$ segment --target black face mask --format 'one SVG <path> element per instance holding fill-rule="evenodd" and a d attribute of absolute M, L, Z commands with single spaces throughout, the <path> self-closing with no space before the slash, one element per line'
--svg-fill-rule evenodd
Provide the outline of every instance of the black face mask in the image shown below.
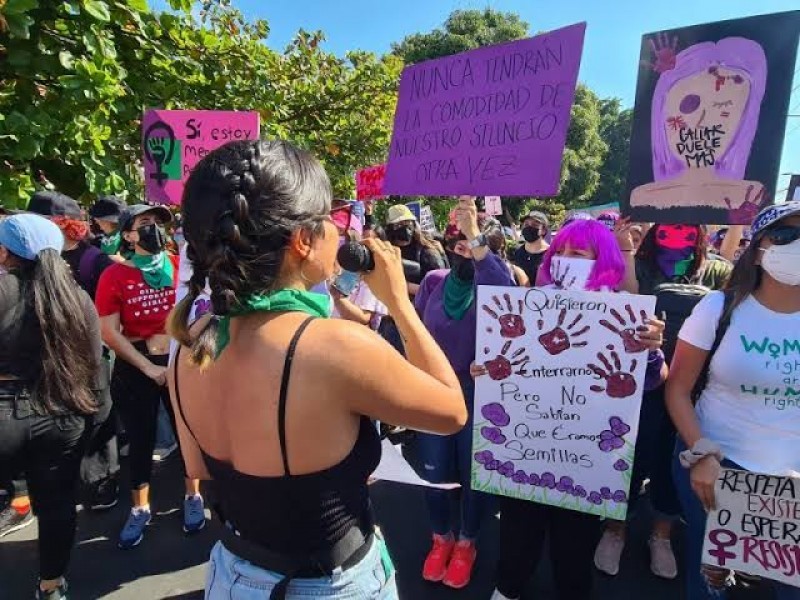
<path fill-rule="evenodd" d="M 531 243 L 537 241 L 541 238 L 541 232 L 539 227 L 527 226 L 523 228 L 521 233 L 523 237 L 526 242 Z"/>
<path fill-rule="evenodd" d="M 141 226 L 136 230 L 139 236 L 138 246 L 150 254 L 157 254 L 165 249 L 167 241 L 167 237 L 164 228 L 156 224 Z"/>
<path fill-rule="evenodd" d="M 391 229 L 387 231 L 387 236 L 390 242 L 410 242 L 413 237 L 413 228 L 409 226 L 404 227 L 395 229 Z"/>
<path fill-rule="evenodd" d="M 451 269 L 457 278 L 463 281 L 470 281 L 474 280 L 474 263 L 472 259 L 461 256 L 462 255 L 453 254 L 451 258 Z"/>
<path fill-rule="evenodd" d="M 90 225 L 90 230 L 93 235 L 97 237 L 103 236 L 104 234 L 103 230 L 101 228 L 96 222 L 92 221 Z"/>

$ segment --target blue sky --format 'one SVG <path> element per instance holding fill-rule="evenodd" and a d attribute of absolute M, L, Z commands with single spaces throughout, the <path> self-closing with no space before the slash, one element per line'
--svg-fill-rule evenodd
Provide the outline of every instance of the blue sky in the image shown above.
<path fill-rule="evenodd" d="M 757 14 L 800 9 L 798 0 L 663 0 L 560 0 L 547 2 L 537 0 L 232 0 L 248 17 L 268 19 L 272 30 L 268 44 L 276 49 L 282 50 L 300 28 L 324 31 L 327 39 L 325 48 L 340 55 L 353 48 L 382 53 L 388 51 L 391 43 L 413 33 L 427 31 L 440 26 L 452 10 L 490 7 L 499 10 L 515 12 L 529 23 L 533 32 L 554 29 L 580 21 L 588 22 L 580 79 L 602 97 L 620 97 L 626 106 L 633 106 L 641 34 L 652 31 Z M 782 163 L 780 172 L 800 172 L 800 117 L 789 119 Z M 799 63 L 794 68 L 795 87 L 790 106 L 790 114 L 800 115 L 800 76 Z M 787 186 L 788 177 L 780 177 L 778 191 Z M 153 2 L 157 8 L 163 6 L 163 0 Z"/>

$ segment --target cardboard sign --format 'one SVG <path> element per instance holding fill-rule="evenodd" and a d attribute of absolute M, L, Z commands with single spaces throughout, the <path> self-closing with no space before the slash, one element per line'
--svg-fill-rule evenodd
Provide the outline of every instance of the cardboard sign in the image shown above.
<path fill-rule="evenodd" d="M 177 205 L 181 203 L 184 186 L 193 167 L 211 151 L 231 141 L 257 140 L 260 135 L 259 114 L 254 112 L 181 110 L 150 110 L 145 113 L 142 124 L 142 141 L 144 160 L 145 191 L 148 200 L 155 203 Z"/>
<path fill-rule="evenodd" d="M 722 469 L 715 488 L 716 509 L 709 512 L 703 546 L 702 563 L 777 580 L 796 587 L 800 587 L 800 478 L 778 477 L 730 469 Z"/>
<path fill-rule="evenodd" d="M 655 297 L 595 292 L 577 292 L 545 288 L 478 287 L 478 313 L 476 363 L 485 367 L 487 373 L 476 378 L 473 441 L 472 489 L 512 497 L 622 520 L 626 513 L 648 352 L 635 337 L 635 328 L 655 310 Z"/>
<path fill-rule="evenodd" d="M 749 224 L 762 207 L 774 201 L 800 29 L 800 10 L 713 23 L 647 34 L 643 37 L 630 149 L 629 187 L 623 212 L 642 222 L 681 223 Z"/>
<path fill-rule="evenodd" d="M 429 235 L 433 235 L 437 232 L 433 214 L 430 206 L 425 205 L 420 208 L 420 217 L 419 221 L 421 229 L 423 232 Z"/>
<path fill-rule="evenodd" d="M 486 214 L 491 216 L 495 216 L 502 215 L 502 204 L 500 196 L 486 196 L 484 199 L 484 205 Z"/>
<path fill-rule="evenodd" d="M 386 164 L 381 164 L 362 169 L 356 172 L 355 178 L 356 182 L 356 196 L 358 200 L 367 200 L 383 198 L 384 196 L 383 190 L 386 168 Z"/>
<path fill-rule="evenodd" d="M 558 193 L 562 158 L 575 90 L 583 43 L 585 22 L 531 38 L 478 49 L 406 67 L 402 74 L 384 188 L 384 193 L 402 195 L 456 195 L 550 196 Z"/>

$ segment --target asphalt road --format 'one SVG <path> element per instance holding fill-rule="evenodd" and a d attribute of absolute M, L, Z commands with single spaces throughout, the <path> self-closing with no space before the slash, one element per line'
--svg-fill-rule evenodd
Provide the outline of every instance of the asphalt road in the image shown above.
<path fill-rule="evenodd" d="M 77 541 L 70 568 L 71 600 L 99 599 L 130 600 L 166 599 L 177 600 L 203 599 L 205 563 L 219 526 L 214 522 L 198 535 L 188 538 L 181 531 L 181 480 L 176 460 L 172 459 L 157 469 L 152 500 L 155 517 L 142 544 L 132 551 L 121 551 L 116 546 L 116 537 L 128 507 L 121 502 L 117 508 L 105 514 L 80 513 Z M 497 538 L 496 518 L 487 523 L 479 541 L 479 557 L 470 587 L 457 592 L 422 580 L 420 575 L 422 563 L 430 542 L 423 494 L 421 489 L 380 481 L 371 487 L 378 520 L 387 539 L 398 573 L 400 596 L 403 600 L 488 600 L 492 592 Z M 637 600 L 677 600 L 683 597 L 681 580 L 665 581 L 650 575 L 646 542 L 646 513 L 635 520 L 619 576 L 612 578 L 597 574 L 594 599 Z M 30 599 L 36 579 L 36 529 L 35 524 L 0 541 L 0 600 Z M 554 600 L 548 564 L 542 564 L 530 581 L 524 600 Z M 751 591 L 736 595 L 737 600 L 768 600 L 768 595 Z M 675 549 L 681 554 L 681 537 L 679 533 Z"/>

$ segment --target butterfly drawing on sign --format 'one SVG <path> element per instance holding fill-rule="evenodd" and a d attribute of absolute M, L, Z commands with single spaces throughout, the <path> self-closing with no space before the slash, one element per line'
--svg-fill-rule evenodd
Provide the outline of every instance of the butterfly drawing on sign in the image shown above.
<path fill-rule="evenodd" d="M 600 325 L 620 336 L 623 342 L 624 349 L 626 353 L 639 353 L 644 351 L 648 348 L 637 336 L 638 332 L 648 331 L 646 325 L 647 319 L 646 311 L 641 310 L 639 314 L 640 321 L 637 322 L 637 316 L 630 305 L 626 305 L 625 310 L 627 313 L 628 320 L 620 314 L 617 310 L 612 308 L 609 312 L 616 320 L 619 324 L 619 326 L 605 319 L 599 321 Z"/>
<path fill-rule="evenodd" d="M 573 347 L 579 348 L 587 346 L 587 341 L 578 339 L 587 334 L 590 330 L 590 326 L 586 325 L 577 329 L 583 318 L 582 312 L 565 327 L 564 326 L 567 314 L 567 309 L 562 309 L 559 315 L 556 326 L 553 329 L 541 334 L 538 339 L 541 344 L 548 353 L 554 356 L 559 354 Z M 537 323 L 539 331 L 542 331 L 544 327 L 544 322 L 541 318 Z"/>
<path fill-rule="evenodd" d="M 484 304 L 481 309 L 500 323 L 500 335 L 504 338 L 511 339 L 523 336 L 526 332 L 524 321 L 522 315 L 524 308 L 523 300 L 519 298 L 517 307 L 512 304 L 510 293 L 503 294 L 504 305 L 497 295 L 492 296 L 496 310 Z M 516 307 L 519 312 L 515 312 Z"/>
<path fill-rule="evenodd" d="M 594 385 L 589 388 L 595 392 L 605 392 L 610 398 L 626 398 L 634 395 L 638 389 L 636 381 L 632 374 L 635 370 L 638 363 L 637 359 L 632 359 L 630 367 L 628 371 L 623 371 L 620 357 L 612 345 L 607 346 L 613 365 L 605 355 L 601 352 L 597 353 L 597 358 L 602 364 L 604 368 L 591 363 L 586 366 L 606 382 L 605 389 L 600 385 Z"/>

